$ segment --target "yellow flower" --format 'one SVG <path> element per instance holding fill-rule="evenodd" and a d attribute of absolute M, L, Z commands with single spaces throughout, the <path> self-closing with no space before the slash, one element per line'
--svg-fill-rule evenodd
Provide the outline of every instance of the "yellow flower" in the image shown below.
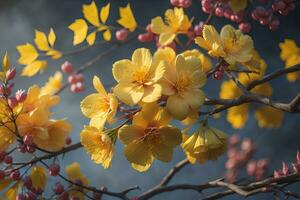
<path fill-rule="evenodd" d="M 93 81 L 94 88 L 96 89 L 98 93 L 94 93 L 84 98 L 80 105 L 82 113 L 87 117 L 91 119 L 90 125 L 101 129 L 104 125 L 107 119 L 109 123 L 112 123 L 115 115 L 117 111 L 118 104 L 117 100 L 112 93 L 107 93 L 100 79 L 96 76 L 94 76 Z"/>
<path fill-rule="evenodd" d="M 199 109 L 204 102 L 205 96 L 203 92 L 200 88 L 206 83 L 206 75 L 202 72 L 201 68 L 201 64 L 198 58 L 194 57 L 188 57 L 184 58 L 182 55 L 178 55 L 175 61 L 175 65 L 167 65 L 167 70 L 164 77 L 160 82 L 163 88 L 163 95 L 168 96 L 167 103 L 167 109 L 173 117 L 179 120 L 183 120 L 184 119 L 195 110 Z"/>
<path fill-rule="evenodd" d="M 60 100 L 59 96 L 54 95 L 44 94 L 41 93 L 41 89 L 36 85 L 32 85 L 28 90 L 27 97 L 23 104 L 22 114 L 23 113 L 27 113 L 34 110 L 36 108 L 42 108 L 47 110 L 54 106 L 58 104 Z"/>
<path fill-rule="evenodd" d="M 183 149 L 187 155 L 188 158 L 191 163 L 195 163 L 197 161 L 201 163 L 203 163 L 207 161 L 208 160 L 215 160 L 221 155 L 225 152 L 227 144 L 227 135 L 222 131 L 218 129 L 211 127 L 207 125 L 203 124 L 197 131 L 197 132 L 190 136 L 185 135 L 183 136 L 184 140 L 182 146 Z"/>
<path fill-rule="evenodd" d="M 135 18 L 133 14 L 129 2 L 126 7 L 119 7 L 120 19 L 116 21 L 122 26 L 132 32 L 136 29 L 137 25 Z"/>
<path fill-rule="evenodd" d="M 264 128 L 278 128 L 280 127 L 283 120 L 283 115 L 284 115 L 283 111 L 270 107 L 263 106 L 255 111 L 255 118 L 257 119 L 259 127 Z"/>
<path fill-rule="evenodd" d="M 202 71 L 207 72 L 211 69 L 212 65 L 212 63 L 210 59 L 202 53 L 196 49 L 192 49 L 194 50 L 188 50 L 184 51 L 181 55 L 183 55 L 185 57 L 192 56 L 197 57 L 200 61 L 202 69 Z"/>
<path fill-rule="evenodd" d="M 76 45 L 81 43 L 85 40 L 87 41 L 89 45 L 93 45 L 95 43 L 97 32 L 103 32 L 103 36 L 104 40 L 109 41 L 111 40 L 111 32 L 108 26 L 105 24 L 108 18 L 110 10 L 110 5 L 109 3 L 105 6 L 101 8 L 100 12 L 100 16 L 99 17 L 98 10 L 97 6 L 94 0 L 93 2 L 92 0 L 91 4 L 85 5 L 83 5 L 82 10 L 84 17 L 94 28 L 92 32 L 88 34 L 89 29 L 88 25 L 84 19 L 76 19 L 70 26 L 69 24 L 69 29 L 70 29 L 74 32 L 73 45 Z"/>
<path fill-rule="evenodd" d="M 32 135 L 34 143 L 39 147 L 49 151 L 56 151 L 60 150 L 64 147 L 66 139 L 71 132 L 72 126 L 65 120 L 49 120 L 50 112 L 42 108 L 37 108 L 29 113 L 19 115 L 17 119 L 17 124 L 19 132 L 21 136 Z"/>
<path fill-rule="evenodd" d="M 101 130 L 91 126 L 85 126 L 81 133 L 80 134 L 81 143 L 86 151 L 91 155 L 91 159 L 96 163 L 98 164 L 102 164 L 102 165 L 105 169 L 110 167 L 114 152 L 114 144 L 110 136 Z"/>
<path fill-rule="evenodd" d="M 131 106 L 136 104 L 140 102 L 148 103 L 156 101 L 161 97 L 162 87 L 157 83 L 163 76 L 165 71 L 165 67 L 163 62 L 157 62 L 152 60 L 152 56 L 149 50 L 144 48 L 139 49 L 135 50 L 132 56 L 132 60 L 125 59 L 115 62 L 112 69 L 114 78 L 118 83 L 114 89 L 114 94 L 122 101 L 127 104 Z"/>
<path fill-rule="evenodd" d="M 285 39 L 284 42 L 283 42 L 279 44 L 281 51 L 280 56 L 283 61 L 285 61 L 285 67 L 287 68 L 291 67 L 300 63 L 300 47 L 298 47 L 295 41 L 290 39 Z M 287 74 L 287 79 L 291 82 L 293 82 L 300 78 L 300 72 L 293 72 L 295 73 L 291 73 Z"/>
<path fill-rule="evenodd" d="M 61 89 L 63 85 L 62 81 L 63 77 L 62 73 L 59 71 L 57 71 L 54 75 L 54 76 L 49 77 L 49 79 L 47 83 L 41 88 L 41 95 L 47 94 L 49 95 L 53 95 Z"/>
<path fill-rule="evenodd" d="M 69 179 L 72 181 L 77 183 L 78 185 L 79 183 L 82 185 L 87 186 L 89 185 L 89 181 L 86 177 L 81 171 L 80 168 L 80 164 L 76 162 L 73 163 L 67 166 L 65 170 L 68 178 Z M 84 194 L 76 189 L 81 189 L 76 186 L 73 186 L 72 190 L 69 193 L 70 197 L 76 197 L 80 199 L 80 200 L 84 200 Z"/>
<path fill-rule="evenodd" d="M 172 10 L 173 9 L 168 9 L 165 13 L 165 23 L 161 17 L 155 17 L 151 22 L 151 29 L 153 33 L 158 34 L 159 34 L 159 43 L 164 46 L 169 44 L 176 38 L 177 34 L 186 34 L 191 26 L 191 23 L 187 16 L 186 14 L 185 16 L 183 9 L 181 8 L 176 8 L 176 7 Z"/>
<path fill-rule="evenodd" d="M 166 162 L 170 162 L 172 160 L 173 148 L 180 144 L 182 140 L 182 136 L 180 130 L 174 127 L 168 125 L 171 120 L 171 118 L 168 114 L 165 109 L 158 107 L 158 105 L 154 103 L 143 105 L 142 111 L 134 116 L 133 120 L 132 125 L 126 125 L 119 129 L 118 135 L 122 143 L 125 144 L 125 155 L 127 159 L 131 164 L 133 168 L 141 172 L 148 170 L 152 163 L 155 158 L 162 161 Z"/>
<path fill-rule="evenodd" d="M 239 30 L 234 29 L 231 25 L 225 25 L 222 29 L 220 35 L 213 26 L 209 25 L 204 25 L 203 32 L 203 37 L 196 37 L 195 42 L 201 47 L 207 50 L 210 55 L 216 57 L 220 57 L 224 58 L 226 62 L 233 65 L 237 62 L 241 63 L 248 62 L 252 58 L 253 46 L 253 42 L 250 36 L 244 34 Z"/>
<path fill-rule="evenodd" d="M 248 116 L 249 104 L 243 104 L 238 106 L 232 107 L 228 109 L 227 117 L 227 121 L 231 123 L 231 124 L 234 128 L 239 129 L 243 128 L 245 124 L 248 119 Z M 225 99 L 234 99 L 239 97 L 242 95 L 242 91 L 238 88 L 234 81 L 230 80 L 228 81 L 224 81 L 221 86 L 220 93 L 220 98 Z M 272 94 L 272 89 L 269 83 L 266 83 L 259 85 L 251 90 L 254 94 L 256 94 L 266 96 L 271 96 Z M 252 81 L 257 79 L 263 75 L 253 74 L 248 74 L 243 73 L 239 74 L 238 79 L 245 87 Z"/>

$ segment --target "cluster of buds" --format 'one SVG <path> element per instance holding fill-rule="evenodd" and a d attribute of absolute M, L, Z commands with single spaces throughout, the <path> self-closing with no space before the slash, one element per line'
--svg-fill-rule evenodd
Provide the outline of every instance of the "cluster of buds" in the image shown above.
<path fill-rule="evenodd" d="M 257 180 L 258 180 L 262 179 L 266 171 L 267 166 L 268 164 L 268 160 L 264 158 L 260 159 L 256 161 L 252 158 L 255 152 L 255 145 L 253 141 L 249 138 L 245 138 L 242 141 L 238 135 L 235 134 L 230 137 L 229 141 L 229 145 L 227 153 L 228 159 L 225 166 L 226 166 L 227 171 L 226 173 L 226 177 L 229 182 L 235 182 L 238 178 L 239 175 L 243 169 L 246 169 L 247 174 L 251 177 L 253 177 Z"/>
<path fill-rule="evenodd" d="M 38 197 L 44 193 L 43 189 L 39 188 L 35 188 L 33 185 L 31 178 L 28 176 L 26 176 L 22 179 L 24 188 L 22 192 L 23 193 L 18 194 L 16 199 L 19 200 L 34 200 L 38 199 Z"/>
<path fill-rule="evenodd" d="M 13 109 L 15 107 L 20 103 L 24 102 L 26 100 L 27 94 L 25 91 L 26 90 L 19 90 L 14 94 L 16 95 L 12 95 L 12 91 L 15 83 L 11 82 L 15 77 L 16 75 L 16 68 L 11 68 L 13 69 L 9 69 L 6 73 L 5 80 L 0 86 L 0 94 L 1 96 L 6 98 L 8 103 L 9 107 Z"/>
<path fill-rule="evenodd" d="M 138 35 L 138 39 L 139 41 L 144 43 L 145 42 L 150 42 L 154 40 L 154 38 L 158 37 L 152 32 L 151 28 L 151 24 L 148 24 L 145 30 L 146 30 L 146 32 Z"/>
<path fill-rule="evenodd" d="M 19 152 L 24 153 L 28 152 L 29 153 L 31 154 L 35 152 L 36 148 L 33 140 L 33 136 L 29 134 L 27 136 L 26 134 L 23 138 L 23 143 L 18 146 L 18 148 Z"/>
<path fill-rule="evenodd" d="M 173 6 L 178 7 L 185 8 L 189 8 L 192 4 L 192 0 L 170 0 L 170 2 Z"/>
<path fill-rule="evenodd" d="M 289 14 L 289 12 L 295 9 L 295 2 L 292 0 L 261 0 L 255 5 L 253 9 L 251 8 L 250 13 L 248 8 L 237 12 L 234 12 L 231 8 L 229 0 L 201 0 L 202 10 L 206 13 L 213 14 L 218 17 L 224 17 L 234 22 L 239 24 L 239 28 L 242 32 L 247 33 L 251 31 L 251 27 L 250 20 L 251 18 L 256 21 L 258 21 L 261 25 L 268 26 L 271 31 L 277 30 L 280 24 L 280 22 L 278 18 L 277 13 L 285 16 Z"/>
<path fill-rule="evenodd" d="M 297 162 L 291 163 L 291 166 L 288 166 L 283 160 L 282 163 L 282 168 L 278 170 L 274 170 L 274 178 L 282 177 L 295 173 L 299 173 L 300 171 L 300 152 L 298 151 L 297 150 L 296 161 Z"/>
<path fill-rule="evenodd" d="M 219 66 L 215 72 L 214 70 L 213 77 L 213 78 L 217 80 L 221 80 L 223 79 L 225 70 L 228 68 L 229 64 L 223 61 L 220 65 L 220 68 Z"/>
<path fill-rule="evenodd" d="M 3 151 L 1 152 L 0 153 L 0 163 L 4 163 L 6 165 L 5 169 L 0 169 L 0 180 L 2 180 L 7 176 L 9 176 L 11 179 L 16 181 L 20 179 L 20 171 L 12 168 L 13 160 L 12 156 L 8 155 L 10 154 Z"/>
<path fill-rule="evenodd" d="M 61 70 L 65 73 L 69 75 L 68 77 L 68 81 L 70 85 L 70 88 L 71 92 L 76 93 L 77 93 L 81 92 L 85 90 L 84 83 L 84 77 L 82 73 L 76 73 L 73 66 L 69 61 L 65 61 L 61 66 Z"/>

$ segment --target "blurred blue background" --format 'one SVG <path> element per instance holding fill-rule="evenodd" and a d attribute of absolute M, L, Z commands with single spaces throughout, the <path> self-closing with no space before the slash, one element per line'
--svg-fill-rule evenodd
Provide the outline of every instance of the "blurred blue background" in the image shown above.
<path fill-rule="evenodd" d="M 84 2 L 89 4 L 90 0 L 0 0 L 0 52 L 1 58 L 7 50 L 11 59 L 11 63 L 18 67 L 18 72 L 22 69 L 17 63 L 18 56 L 15 46 L 33 41 L 35 28 L 46 33 L 52 26 L 57 34 L 56 49 L 64 51 L 72 50 L 72 33 L 67 27 L 76 19 L 82 17 L 81 9 Z M 139 185 L 143 191 L 158 183 L 172 165 L 184 158 L 183 152 L 177 148 L 173 161 L 167 164 L 155 160 L 150 170 L 145 173 L 138 173 L 132 169 L 123 154 L 123 147 L 118 141 L 112 167 L 108 170 L 104 170 L 101 166 L 94 164 L 82 149 L 75 151 L 66 155 L 62 164 L 64 166 L 75 161 L 81 163 L 82 170 L 91 181 L 92 185 L 98 187 L 105 185 L 112 191 L 118 191 L 134 185 Z M 286 114 L 281 129 L 272 130 L 260 129 L 252 114 L 244 129 L 239 131 L 232 129 L 225 119 L 225 112 L 221 118 L 209 121 L 212 125 L 221 129 L 230 134 L 238 133 L 243 137 L 251 137 L 259 147 L 256 157 L 266 157 L 271 158 L 270 171 L 281 166 L 281 159 L 290 162 L 294 160 L 297 149 L 300 149 L 300 114 Z M 72 94 L 68 89 L 61 93 L 61 104 L 54 109 L 55 117 L 67 117 L 74 127 L 72 137 L 74 143 L 79 141 L 79 134 L 82 128 L 89 121 L 80 112 L 79 103 L 83 98 L 94 91 L 91 82 L 93 75 L 99 75 L 105 84 L 110 85 L 114 82 L 111 72 L 112 63 L 123 58 L 129 58 L 136 48 L 144 46 L 155 51 L 155 45 L 146 43 L 133 42 L 122 47 L 95 64 L 85 72 L 87 90 L 82 93 Z M 281 24 L 279 30 L 271 33 L 266 27 L 253 23 L 253 30 L 250 34 L 254 39 L 256 48 L 267 62 L 269 72 L 283 67 L 283 63 L 279 57 L 280 50 L 278 44 L 285 38 L 290 38 L 300 42 L 300 11 L 294 11 L 289 16 L 281 18 Z M 227 157 L 225 156 L 215 162 L 209 162 L 203 165 L 187 166 L 171 183 L 202 183 L 223 176 L 225 172 L 224 163 Z M 56 61 L 50 61 L 47 70 L 42 74 L 30 79 L 26 78 L 17 78 L 16 87 L 26 89 L 33 84 L 43 85 L 50 75 L 60 69 L 60 65 L 67 59 L 78 67 L 106 49 L 108 45 L 101 46 L 94 47 L 83 53 L 74 56 L 64 57 Z M 152 18 L 159 15 L 163 16 L 165 10 L 171 6 L 168 0 L 131 0 L 130 2 L 138 23 L 144 27 Z M 299 81 L 293 84 L 288 82 L 284 76 L 271 82 L 274 90 L 273 100 L 287 102 L 300 90 Z M 171 193 L 166 193 L 152 199 L 199 199 L 203 195 L 190 191 L 179 191 Z M 205 20 L 207 16 L 201 10 L 199 1 L 193 1 L 193 6 L 188 11 L 189 16 L 194 16 L 197 23 L 201 20 Z M 118 17 L 118 6 L 124 6 L 129 2 L 122 0 L 111 0 L 111 13 L 108 23 L 114 23 Z M 218 97 L 220 82 L 211 80 L 205 88 L 205 92 L 211 97 Z M 219 29 L 225 24 L 230 23 L 227 19 L 213 18 L 211 23 Z M 98 5 L 105 5 L 108 1 L 96 0 Z M 248 199 L 266 199 L 263 195 Z M 50 177 L 49 189 L 54 180 Z M 237 197 L 229 197 L 225 199 L 240 199 Z M 129 193 L 133 196 L 136 192 Z M 110 199 L 108 196 L 103 199 Z M 64 77 L 65 82 L 67 77 Z"/>

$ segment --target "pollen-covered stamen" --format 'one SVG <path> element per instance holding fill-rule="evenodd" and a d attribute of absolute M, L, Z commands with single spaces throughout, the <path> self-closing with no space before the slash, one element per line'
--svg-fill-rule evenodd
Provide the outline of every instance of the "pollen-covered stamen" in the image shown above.
<path fill-rule="evenodd" d="M 183 92 L 191 85 L 191 81 L 188 76 L 188 75 L 184 73 L 180 73 L 177 78 L 176 82 L 174 86 L 176 91 L 179 93 Z"/>
<path fill-rule="evenodd" d="M 137 70 L 133 73 L 132 78 L 136 84 L 137 83 L 143 85 L 147 82 L 148 76 L 148 71 L 147 69 L 143 67 L 144 68 L 141 68 Z"/>

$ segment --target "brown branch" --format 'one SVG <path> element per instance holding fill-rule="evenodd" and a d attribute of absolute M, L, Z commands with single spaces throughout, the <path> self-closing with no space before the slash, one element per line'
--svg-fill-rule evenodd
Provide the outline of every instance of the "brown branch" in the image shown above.
<path fill-rule="evenodd" d="M 264 76 L 262 79 L 256 80 L 252 82 L 247 86 L 247 90 L 251 90 L 252 89 L 258 85 L 262 84 L 263 83 L 267 82 L 282 75 L 294 72 L 300 71 L 300 64 L 299 64 L 292 67 L 287 68 L 278 70 L 274 72 Z"/>

